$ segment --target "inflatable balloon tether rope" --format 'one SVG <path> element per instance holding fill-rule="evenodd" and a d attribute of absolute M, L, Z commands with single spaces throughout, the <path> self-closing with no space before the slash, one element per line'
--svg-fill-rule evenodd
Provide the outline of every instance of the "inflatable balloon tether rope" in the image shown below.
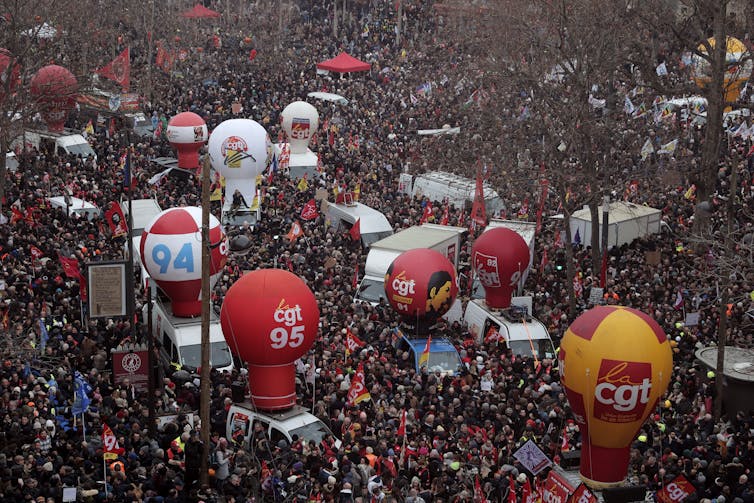
<path fill-rule="evenodd" d="M 540 363 L 538 357 L 537 353 L 534 347 L 533 340 L 530 333 L 528 326 L 524 317 L 522 317 L 522 322 L 530 344 L 530 346 L 535 362 L 534 368 L 536 370 Z"/>

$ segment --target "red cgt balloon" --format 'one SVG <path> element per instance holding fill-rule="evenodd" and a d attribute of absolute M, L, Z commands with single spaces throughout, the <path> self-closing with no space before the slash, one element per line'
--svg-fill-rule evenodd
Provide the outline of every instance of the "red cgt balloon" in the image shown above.
<path fill-rule="evenodd" d="M 485 299 L 488 306 L 497 309 L 510 307 L 512 294 L 518 286 L 520 279 L 529 266 L 530 258 L 530 251 L 524 239 L 515 231 L 505 228 L 494 228 L 484 232 L 474 243 L 472 249 L 472 264 L 475 272 L 485 289 Z"/>
<path fill-rule="evenodd" d="M 30 82 L 30 91 L 40 108 L 40 112 L 48 127 L 51 132 L 62 132 L 69 111 L 74 108 L 78 91 L 78 84 L 74 75 L 66 68 L 56 65 L 49 65 L 39 69 Z"/>
<path fill-rule="evenodd" d="M 314 295 L 301 278 L 287 271 L 279 269 L 261 269 L 246 274 L 233 284 L 225 296 L 220 315 L 223 332 L 227 342 L 232 351 L 248 364 L 252 403 L 261 410 L 277 410 L 291 408 L 295 403 L 295 361 L 306 353 L 314 342 L 319 326 L 319 309 Z"/>
<path fill-rule="evenodd" d="M 450 309 L 458 293 L 456 273 L 452 263 L 440 252 L 425 248 L 406 251 L 398 256 L 389 267 L 385 277 L 385 289 L 389 303 L 408 323 L 417 323 L 417 328 L 432 324 Z"/>

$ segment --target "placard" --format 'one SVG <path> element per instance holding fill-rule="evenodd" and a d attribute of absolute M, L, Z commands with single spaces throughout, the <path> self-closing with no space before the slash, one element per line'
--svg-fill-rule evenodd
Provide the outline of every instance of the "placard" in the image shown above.
<path fill-rule="evenodd" d="M 101 262 L 99 263 L 87 263 L 87 272 L 89 296 L 89 316 L 93 318 L 126 316 L 127 312 L 126 279 L 126 262 Z"/>
<path fill-rule="evenodd" d="M 599 305 L 602 303 L 604 292 L 604 288 L 596 287 L 591 287 L 588 302 L 591 305 Z"/>
<path fill-rule="evenodd" d="M 536 444 L 533 440 L 528 440 L 514 453 L 514 457 L 530 472 L 534 475 L 536 475 L 546 468 L 552 465 L 551 461 L 541 449 Z"/>

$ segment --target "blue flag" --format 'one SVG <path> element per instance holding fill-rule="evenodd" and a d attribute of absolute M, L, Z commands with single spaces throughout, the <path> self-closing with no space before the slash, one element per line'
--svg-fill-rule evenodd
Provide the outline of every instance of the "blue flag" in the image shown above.
<path fill-rule="evenodd" d="M 46 347 L 47 342 L 49 339 L 49 335 L 44 321 L 41 317 L 39 320 L 40 334 L 40 346 L 42 351 L 44 351 Z"/>
<path fill-rule="evenodd" d="M 581 239 L 579 230 L 577 227 L 576 233 L 573 239 L 573 243 L 577 245 L 580 245 L 581 243 Z"/>
<path fill-rule="evenodd" d="M 93 391 L 90 385 L 79 371 L 76 371 L 74 377 L 74 401 L 71 409 L 72 415 L 80 415 L 87 411 L 91 402 L 91 400 L 88 395 Z"/>

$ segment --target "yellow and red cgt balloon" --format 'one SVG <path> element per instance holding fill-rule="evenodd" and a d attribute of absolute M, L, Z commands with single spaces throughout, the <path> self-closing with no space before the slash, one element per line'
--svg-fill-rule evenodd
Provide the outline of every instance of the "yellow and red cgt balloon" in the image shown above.
<path fill-rule="evenodd" d="M 738 99 L 742 85 L 748 80 L 752 72 L 752 61 L 748 54 L 748 49 L 744 43 L 733 37 L 726 37 L 726 46 L 724 87 L 725 99 L 726 104 L 734 103 Z M 697 49 L 704 56 L 696 54 L 692 60 L 692 78 L 699 88 L 705 88 L 711 81 L 711 66 L 709 60 L 705 57 L 708 51 L 703 43 Z M 707 41 L 710 48 L 714 49 L 716 40 L 710 37 Z"/>
<path fill-rule="evenodd" d="M 585 312 L 572 323 L 563 337 L 558 355 L 562 382 L 575 418 L 582 432 L 582 444 L 580 474 L 585 483 L 593 488 L 603 488 L 621 484 L 627 475 L 630 445 L 638 431 L 667 389 L 672 370 L 672 352 L 666 335 L 657 322 L 641 311 L 619 306 L 599 306 Z"/>

